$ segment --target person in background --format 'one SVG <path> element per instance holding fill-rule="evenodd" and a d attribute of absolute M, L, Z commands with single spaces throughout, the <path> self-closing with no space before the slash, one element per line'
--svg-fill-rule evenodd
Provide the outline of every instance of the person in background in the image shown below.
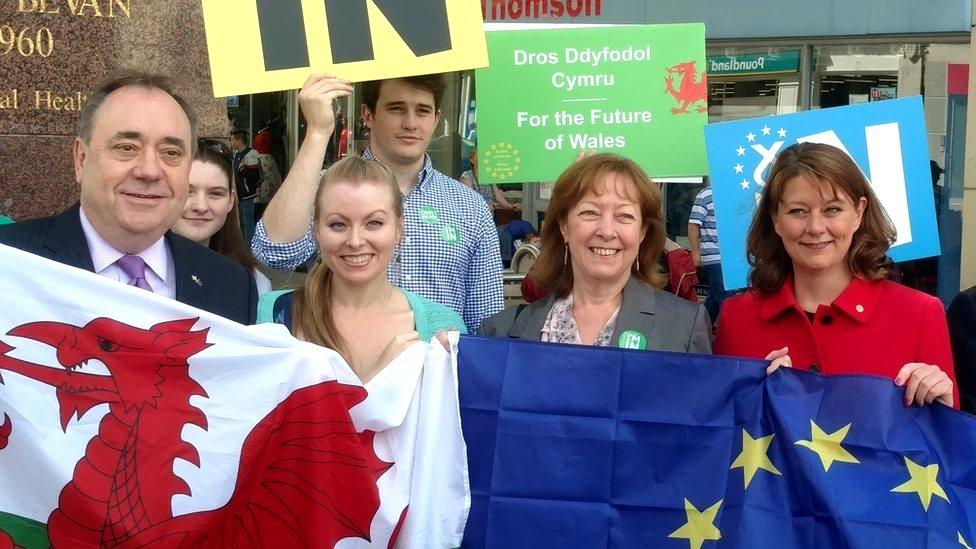
<path fill-rule="evenodd" d="M 461 187 L 459 183 L 434 169 L 426 150 L 441 116 L 440 104 L 445 88 L 444 75 L 425 75 L 364 83 L 362 90 L 364 120 L 369 128 L 370 147 L 363 154 L 364 158 L 379 160 L 395 174 L 404 198 L 404 237 L 388 275 L 393 284 L 450 308 L 459 314 L 469 328 L 477 327 L 485 317 L 502 309 L 503 301 L 500 249 L 496 229 L 489 209 L 475 193 Z M 310 226 L 315 204 L 315 194 L 326 148 L 334 129 L 333 100 L 351 94 L 352 84 L 327 75 L 315 75 L 308 78 L 299 95 L 299 101 L 308 123 L 306 136 L 285 181 L 258 224 L 252 249 L 258 260 L 274 269 L 289 270 L 305 264 L 316 255 L 318 247 Z"/>
<path fill-rule="evenodd" d="M 729 294 L 724 285 L 718 241 L 718 236 L 711 185 L 700 191 L 696 197 L 688 220 L 688 234 L 691 252 L 696 266 L 700 266 L 705 271 L 709 285 L 704 305 L 714 323 L 719 318 L 719 314 L 722 304 Z"/>
<path fill-rule="evenodd" d="M 828 374 L 871 374 L 887 377 L 904 389 L 905 405 L 937 402 L 958 407 L 959 403 L 946 320 L 941 303 L 935 298 L 887 280 L 887 252 L 895 238 L 895 229 L 857 164 L 844 152 L 829 145 L 804 143 L 785 148 L 775 159 L 749 229 L 747 248 L 751 268 L 749 292 L 727 299 L 717 326 L 715 349 L 717 354 L 771 359 L 768 372 L 785 365 Z"/>
<path fill-rule="evenodd" d="M 346 118 L 343 113 L 339 113 L 338 118 L 338 124 L 339 132 L 338 145 L 337 158 L 341 159 L 347 156 L 349 142 L 350 130 L 346 122 Z"/>
<path fill-rule="evenodd" d="M 482 185 L 478 183 L 478 174 L 477 149 L 473 148 L 469 153 L 470 169 L 462 173 L 458 181 L 478 193 L 485 201 L 489 208 L 493 209 L 500 208 L 521 211 L 521 203 L 512 204 L 508 202 L 498 185 Z"/>
<path fill-rule="evenodd" d="M 255 199 L 261 184 L 261 175 L 260 156 L 258 152 L 249 146 L 248 132 L 241 130 L 236 130 L 231 133 L 230 144 L 234 152 L 232 167 L 237 198 L 241 215 L 241 226 L 244 233 L 244 238 L 248 243 L 252 240 L 255 228 Z"/>
<path fill-rule="evenodd" d="M 351 156 L 336 163 L 326 171 L 316 196 L 313 226 L 321 260 L 307 276 L 304 287 L 295 291 L 273 292 L 262 297 L 259 307 L 259 321 L 267 320 L 286 325 L 297 338 L 333 349 L 341 355 L 364 383 L 373 378 L 410 344 L 421 340 L 428 341 L 441 330 L 466 330 L 461 318 L 451 310 L 410 292 L 398 289 L 389 282 L 386 274 L 397 244 L 403 236 L 403 205 L 401 193 L 392 172 L 377 161 Z"/>
<path fill-rule="evenodd" d="M 961 400 L 960 405 L 961 409 L 972 414 L 976 414 L 976 287 L 972 287 L 959 293 L 952 301 L 947 313 L 950 338 L 954 360 L 956 377 Z"/>
<path fill-rule="evenodd" d="M 260 179 L 261 183 L 255 196 L 254 201 L 254 217 L 256 222 L 262 218 L 265 209 L 282 184 L 282 180 L 279 168 L 272 154 L 259 153 Z"/>
<path fill-rule="evenodd" d="M 189 193 L 182 214 L 173 226 L 172 231 L 235 261 L 253 273 L 259 295 L 271 290 L 271 281 L 257 269 L 257 263 L 243 239 L 239 226 L 235 188 L 232 182 L 232 152 L 222 142 L 206 139 L 199 139 L 196 153 L 192 161 L 189 179 Z"/>
<path fill-rule="evenodd" d="M 549 295 L 526 306 L 512 307 L 488 318 L 478 331 L 481 335 L 553 342 L 697 353 L 711 353 L 711 324 L 704 308 L 661 290 L 664 280 L 656 265 L 665 243 L 660 191 L 634 161 L 607 153 L 588 156 L 577 161 L 560 175 L 555 185 L 542 230 L 543 249 L 532 270 L 533 280 Z"/>

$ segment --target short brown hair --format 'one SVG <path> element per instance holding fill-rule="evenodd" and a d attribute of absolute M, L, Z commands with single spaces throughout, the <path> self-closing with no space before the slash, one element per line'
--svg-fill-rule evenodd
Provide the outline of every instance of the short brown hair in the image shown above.
<path fill-rule="evenodd" d="M 345 356 L 346 343 L 339 334 L 331 308 L 333 274 L 324 262 L 319 262 L 310 272 L 303 287 L 296 290 L 294 295 L 292 333 L 304 340 L 330 348 Z M 393 209 L 399 224 L 403 219 L 403 205 L 402 194 L 391 170 L 377 161 L 365 159 L 352 154 L 332 165 L 325 173 L 316 195 L 314 221 L 318 224 L 320 199 L 324 189 L 339 181 L 356 183 L 377 182 L 385 184 L 391 192 Z"/>
<path fill-rule="evenodd" d="M 362 88 L 362 99 L 363 103 L 371 112 L 375 113 L 379 97 L 382 83 L 393 80 L 400 80 L 412 86 L 431 93 L 433 96 L 435 109 L 439 110 L 446 88 L 446 83 L 443 74 L 429 74 L 385 80 L 377 80 L 365 82 Z"/>
<path fill-rule="evenodd" d="M 191 155 L 196 152 L 197 120 L 195 114 L 189 104 L 183 96 L 177 92 L 173 83 L 170 78 L 164 75 L 131 70 L 123 70 L 112 74 L 98 86 L 96 90 L 89 95 L 80 112 L 79 121 L 78 137 L 87 143 L 90 139 L 95 116 L 98 110 L 112 92 L 127 87 L 140 87 L 148 89 L 157 89 L 171 96 L 181 108 L 187 117 L 190 126 L 191 136 L 189 146 Z"/>
<path fill-rule="evenodd" d="M 607 174 L 619 175 L 632 182 L 634 200 L 640 208 L 642 224 L 646 232 L 638 250 L 639 271 L 633 271 L 633 276 L 658 288 L 663 287 L 665 280 L 657 265 L 657 261 L 664 246 L 665 234 L 660 190 L 637 164 L 631 160 L 614 154 L 604 153 L 588 156 L 574 163 L 561 174 L 555 184 L 541 232 L 543 247 L 530 276 L 540 286 L 557 297 L 564 297 L 571 292 L 574 282 L 572 268 L 564 265 L 564 256 L 567 246 L 560 229 L 560 224 L 566 220 L 570 212 L 588 192 L 597 192 L 598 186 Z"/>
<path fill-rule="evenodd" d="M 860 226 L 853 236 L 847 255 L 847 264 L 852 273 L 874 280 L 880 280 L 886 277 L 890 261 L 886 255 L 896 236 L 895 229 L 882 205 L 874 193 L 864 175 L 848 154 L 834 146 L 812 143 L 797 143 L 780 152 L 773 164 L 753 218 L 747 238 L 748 260 L 751 266 L 750 283 L 753 288 L 764 293 L 772 293 L 778 290 L 793 270 L 792 260 L 787 253 L 780 236 L 774 230 L 773 217 L 777 213 L 787 183 L 798 176 L 813 182 L 822 182 L 830 186 L 835 194 L 848 196 L 857 205 L 863 197 L 866 202 Z"/>

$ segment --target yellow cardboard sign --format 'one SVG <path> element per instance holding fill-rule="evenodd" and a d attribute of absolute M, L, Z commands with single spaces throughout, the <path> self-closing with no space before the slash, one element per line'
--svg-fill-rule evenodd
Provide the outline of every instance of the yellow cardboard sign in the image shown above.
<path fill-rule="evenodd" d="M 300 88 L 310 74 L 328 72 L 354 82 L 486 67 L 488 63 L 480 0 L 203 0 L 203 9 L 215 97 Z M 333 39 L 338 39 L 336 48 L 331 47 Z"/>

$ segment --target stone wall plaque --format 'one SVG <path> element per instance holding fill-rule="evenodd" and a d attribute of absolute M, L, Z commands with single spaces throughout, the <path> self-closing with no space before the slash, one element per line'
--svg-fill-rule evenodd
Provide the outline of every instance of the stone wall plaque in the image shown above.
<path fill-rule="evenodd" d="M 189 0 L 0 0 L 0 213 L 19 221 L 57 213 L 77 200 L 78 189 L 73 172 L 71 150 L 77 127 L 79 110 L 88 93 L 112 71 L 127 68 L 163 73 L 174 77 L 179 88 L 197 112 L 200 135 L 225 136 L 229 132 L 225 100 L 213 98 L 204 27 L 200 1 Z"/>

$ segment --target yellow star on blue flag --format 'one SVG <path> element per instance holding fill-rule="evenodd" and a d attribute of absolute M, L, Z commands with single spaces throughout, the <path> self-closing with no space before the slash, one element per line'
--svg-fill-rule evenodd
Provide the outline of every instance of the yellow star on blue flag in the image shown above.
<path fill-rule="evenodd" d="M 744 428 L 742 432 L 743 448 L 729 469 L 742 468 L 744 476 L 744 487 L 747 489 L 753 478 L 760 469 L 776 475 L 782 474 L 773 464 L 767 454 L 774 435 L 769 435 L 754 440 Z"/>
<path fill-rule="evenodd" d="M 684 499 L 684 505 L 687 518 L 687 522 L 667 537 L 674 539 L 685 539 L 689 541 L 690 549 L 700 549 L 705 541 L 712 541 L 721 539 L 721 532 L 714 524 L 719 509 L 724 500 L 719 501 L 707 509 L 699 511 L 688 499 Z"/>
<path fill-rule="evenodd" d="M 811 440 L 799 440 L 795 444 L 805 447 L 817 454 L 821 461 L 825 472 L 829 471 L 830 466 L 835 462 L 853 463 L 857 464 L 861 463 L 841 445 L 846 437 L 851 427 L 850 423 L 832 433 L 828 434 L 824 431 L 811 419 Z"/>
<path fill-rule="evenodd" d="M 903 457 L 910 476 L 909 480 L 891 490 L 891 492 L 906 493 L 916 493 L 918 496 L 925 511 L 927 512 L 933 495 L 940 497 L 949 502 L 948 497 L 942 487 L 938 484 L 937 477 L 939 469 L 939 464 L 931 464 L 927 466 L 922 466 L 917 464 L 907 457 Z"/>

